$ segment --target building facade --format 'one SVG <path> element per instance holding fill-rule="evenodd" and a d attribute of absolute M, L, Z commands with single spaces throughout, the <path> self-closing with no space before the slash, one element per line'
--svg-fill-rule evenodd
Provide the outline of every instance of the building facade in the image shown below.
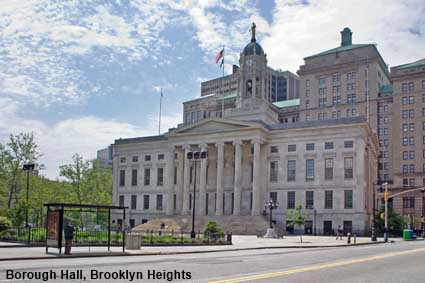
<path fill-rule="evenodd" d="M 113 195 L 113 204 L 129 206 L 129 225 L 134 226 L 155 218 L 168 217 L 184 217 L 190 215 L 194 206 L 198 219 L 212 219 L 223 222 L 231 218 L 237 225 L 232 226 L 236 234 L 243 225 L 244 232 L 255 232 L 251 228 L 260 219 L 265 220 L 264 202 L 272 198 L 279 203 L 278 208 L 272 215 L 279 228 L 286 229 L 287 211 L 301 204 L 308 220 L 303 228 L 307 233 L 329 234 L 340 226 L 349 231 L 365 235 L 370 228 L 373 205 L 373 181 L 377 179 L 378 140 L 364 117 L 336 117 L 332 119 L 309 121 L 298 121 L 300 103 L 298 99 L 277 102 L 270 99 L 270 74 L 265 53 L 255 39 L 255 26 L 253 26 L 251 41 L 242 51 L 237 72 L 237 90 L 234 97 L 227 98 L 232 105 L 219 115 L 196 114 L 196 119 L 184 123 L 159 136 L 124 139 L 119 139 L 112 145 L 114 186 Z M 189 109 L 196 113 L 193 104 L 206 107 L 214 103 L 214 94 L 207 94 L 197 100 L 186 103 L 184 117 Z M 207 151 L 208 157 L 195 162 L 186 158 L 187 154 L 194 151 Z M 114 221 L 123 222 L 118 215 L 114 215 Z"/>

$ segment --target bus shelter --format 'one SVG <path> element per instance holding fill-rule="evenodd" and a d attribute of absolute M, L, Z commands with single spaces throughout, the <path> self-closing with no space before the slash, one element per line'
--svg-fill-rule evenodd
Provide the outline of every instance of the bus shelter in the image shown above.
<path fill-rule="evenodd" d="M 62 252 L 62 248 L 64 245 L 63 228 L 64 230 L 65 221 L 70 221 L 66 219 L 66 214 L 79 215 L 86 213 L 98 215 L 101 214 L 107 214 L 107 219 L 106 230 L 91 232 L 84 231 L 77 228 L 76 235 L 78 238 L 79 234 L 82 240 L 77 241 L 76 244 L 81 246 L 88 245 L 107 246 L 109 252 L 111 247 L 111 233 L 114 232 L 114 236 L 121 235 L 120 240 L 115 242 L 122 245 L 123 253 L 125 249 L 125 232 L 121 224 L 113 230 L 111 228 L 111 214 L 112 210 L 117 210 L 121 211 L 123 221 L 125 221 L 126 215 L 126 209 L 129 207 L 119 206 L 96 205 L 82 204 L 54 203 L 48 203 L 43 205 L 47 208 L 46 221 L 46 254 L 49 250 L 49 247 L 58 249 L 60 255 Z"/>

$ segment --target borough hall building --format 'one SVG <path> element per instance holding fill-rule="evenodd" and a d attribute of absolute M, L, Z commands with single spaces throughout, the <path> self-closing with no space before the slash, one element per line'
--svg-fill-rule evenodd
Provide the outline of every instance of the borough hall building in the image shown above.
<path fill-rule="evenodd" d="M 378 141 L 365 116 L 334 117 L 318 120 L 299 120 L 299 78 L 290 72 L 273 70 L 267 64 L 267 56 L 255 37 L 255 25 L 252 26 L 251 39 L 240 54 L 239 67 L 235 67 L 232 75 L 224 77 L 224 81 L 216 80 L 204 83 L 203 94 L 198 98 L 184 103 L 183 123 L 161 135 L 114 140 L 112 147 L 114 187 L 113 192 L 113 204 L 127 206 L 129 210 L 128 218 L 124 221 L 120 215 L 113 215 L 113 222 L 134 226 L 155 219 L 171 218 L 184 223 L 190 221 L 194 202 L 196 214 L 196 226 L 199 230 L 208 219 L 218 221 L 225 229 L 234 233 L 255 233 L 266 228 L 269 211 L 264 208 L 265 201 L 273 200 L 279 204 L 272 217 L 278 228 L 287 229 L 287 211 L 301 205 L 307 217 L 305 227 L 301 227 L 306 233 L 329 234 L 340 226 L 347 232 L 368 233 L 371 225 L 373 205 L 373 183 L 377 178 Z M 188 152 L 207 151 L 207 158 L 196 161 L 187 158 Z M 213 93 L 206 91 L 214 87 L 218 89 Z"/>

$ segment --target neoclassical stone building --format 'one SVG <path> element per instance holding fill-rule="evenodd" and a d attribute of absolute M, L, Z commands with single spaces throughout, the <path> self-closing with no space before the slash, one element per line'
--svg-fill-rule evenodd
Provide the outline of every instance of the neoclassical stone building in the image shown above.
<path fill-rule="evenodd" d="M 251 40 L 241 53 L 237 93 L 234 99 L 235 107 L 231 108 L 221 117 L 204 117 L 198 121 L 180 125 L 159 136 L 119 139 L 112 145 L 114 186 L 113 195 L 114 204 L 129 206 L 129 225 L 134 226 L 155 218 L 172 217 L 183 219 L 191 214 L 194 200 L 198 227 L 208 219 L 214 219 L 235 233 L 252 233 L 265 227 L 264 202 L 272 198 L 280 204 L 272 216 L 278 227 L 285 229 L 287 211 L 301 204 L 307 216 L 305 232 L 329 233 L 340 225 L 346 230 L 364 234 L 370 227 L 373 202 L 372 191 L 377 172 L 378 141 L 364 117 L 338 117 L 333 119 L 287 123 L 280 123 L 281 108 L 269 101 L 269 93 L 265 87 L 267 79 L 267 58 L 262 48 L 256 41 L 254 27 Z M 187 153 L 192 151 L 208 151 L 208 157 L 195 163 L 187 158 Z M 119 215 L 114 215 L 114 221 L 123 222 Z"/>

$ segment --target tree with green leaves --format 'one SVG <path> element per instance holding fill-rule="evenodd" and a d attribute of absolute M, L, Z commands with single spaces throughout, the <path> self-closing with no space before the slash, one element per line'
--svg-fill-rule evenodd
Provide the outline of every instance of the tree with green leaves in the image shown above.
<path fill-rule="evenodd" d="M 287 218 L 287 222 L 292 226 L 296 227 L 300 227 L 304 225 L 305 223 L 306 216 L 305 215 L 302 211 L 302 205 L 298 205 L 295 209 L 288 210 Z M 302 244 L 302 232 L 300 235 L 300 241 Z"/>
<path fill-rule="evenodd" d="M 393 208 L 388 208 L 388 225 L 390 232 L 394 235 L 401 236 L 402 234 L 403 229 L 406 227 L 408 222 L 406 218 L 394 212 Z M 381 209 L 376 216 L 376 225 L 377 233 L 382 234 L 383 234 L 385 225 L 384 219 L 381 218 L 381 215 L 384 215 L 384 209 Z"/>
<path fill-rule="evenodd" d="M 7 203 L 7 207 L 11 208 L 14 204 L 19 202 L 19 193 L 23 183 L 22 172 L 22 166 L 27 163 L 35 163 L 41 156 L 38 150 L 38 146 L 35 142 L 33 133 L 20 133 L 17 135 L 10 134 L 9 142 L 5 145 L 0 145 L 0 185 L 3 185 L 1 192 Z"/>

